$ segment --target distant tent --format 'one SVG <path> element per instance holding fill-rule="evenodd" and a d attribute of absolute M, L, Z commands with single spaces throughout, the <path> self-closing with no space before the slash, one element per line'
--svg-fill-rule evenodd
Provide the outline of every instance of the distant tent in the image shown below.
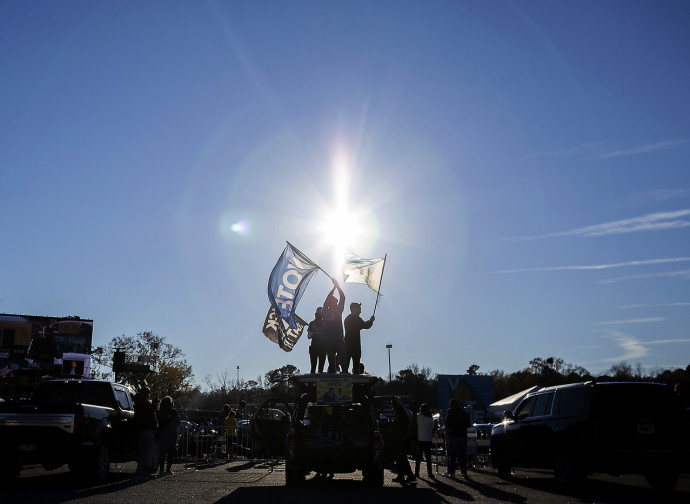
<path fill-rule="evenodd" d="M 488 407 L 489 412 L 497 413 L 501 413 L 505 411 L 513 411 L 522 398 L 526 396 L 528 393 L 541 388 L 537 386 L 534 386 L 527 389 L 512 395 L 501 400 L 493 403 Z"/>

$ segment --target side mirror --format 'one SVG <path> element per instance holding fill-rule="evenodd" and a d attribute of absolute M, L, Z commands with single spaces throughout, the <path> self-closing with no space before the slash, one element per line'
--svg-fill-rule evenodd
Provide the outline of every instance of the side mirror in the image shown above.
<path fill-rule="evenodd" d="M 514 416 L 512 412 L 513 411 L 504 411 L 503 417 L 504 421 L 511 420 L 515 420 Z"/>

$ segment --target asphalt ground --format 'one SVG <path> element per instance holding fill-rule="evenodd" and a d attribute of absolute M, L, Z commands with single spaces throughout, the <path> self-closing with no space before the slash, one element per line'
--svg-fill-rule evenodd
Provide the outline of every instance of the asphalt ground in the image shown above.
<path fill-rule="evenodd" d="M 469 470 L 470 480 L 444 478 L 439 474 L 435 480 L 429 479 L 423 466 L 422 477 L 413 484 L 402 485 L 392 481 L 396 474 L 386 469 L 384 487 L 373 489 L 364 486 L 359 472 L 351 474 L 336 474 L 332 480 L 319 480 L 310 474 L 302 487 L 285 488 L 284 463 L 232 461 L 213 464 L 190 465 L 174 464 L 174 474 L 143 480 L 134 477 L 135 463 L 112 465 L 109 479 L 105 484 L 93 486 L 77 480 L 65 467 L 49 472 L 39 467 L 25 468 L 18 480 L 0 489 L 0 503 L 14 504 L 51 503 L 185 504 L 237 503 L 362 504 L 371 503 L 422 504 L 471 502 L 476 503 L 581 503 L 626 504 L 690 502 L 690 475 L 683 475 L 675 492 L 661 495 L 653 491 L 641 476 L 610 477 L 598 476 L 589 478 L 585 484 L 577 488 L 562 488 L 549 472 L 518 470 L 510 480 L 501 480 L 491 468 Z"/>

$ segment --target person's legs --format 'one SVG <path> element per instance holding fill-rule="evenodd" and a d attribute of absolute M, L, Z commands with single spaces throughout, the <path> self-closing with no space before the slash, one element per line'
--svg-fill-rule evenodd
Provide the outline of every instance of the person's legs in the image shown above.
<path fill-rule="evenodd" d="M 318 371 L 319 373 L 323 373 L 326 357 L 326 350 L 324 347 L 320 346 L 319 345 L 317 353 L 318 359 Z"/>
<path fill-rule="evenodd" d="M 355 348 L 357 349 L 352 349 L 352 364 L 353 362 L 352 373 L 355 374 L 359 374 L 360 370 L 361 350 L 361 348 Z"/>
<path fill-rule="evenodd" d="M 463 437 L 459 439 L 458 446 L 458 454 L 460 465 L 460 470 L 463 475 L 467 475 L 467 437 Z"/>
<path fill-rule="evenodd" d="M 328 361 L 328 373 L 334 373 L 336 369 L 336 345 L 331 342 L 329 342 L 326 349 Z"/>
<path fill-rule="evenodd" d="M 313 342 L 309 349 L 310 362 L 311 368 L 310 373 L 315 373 L 317 364 L 317 354 L 314 347 L 314 346 Z"/>
<path fill-rule="evenodd" d="M 447 473 L 450 477 L 454 476 L 457 465 L 456 459 L 458 454 L 458 438 L 455 436 L 450 436 L 448 440 L 447 459 Z"/>
<path fill-rule="evenodd" d="M 431 442 L 423 442 L 423 446 L 422 447 L 424 455 L 425 460 L 426 458 L 427 468 L 427 472 L 429 477 L 433 477 L 432 465 L 431 458 Z"/>

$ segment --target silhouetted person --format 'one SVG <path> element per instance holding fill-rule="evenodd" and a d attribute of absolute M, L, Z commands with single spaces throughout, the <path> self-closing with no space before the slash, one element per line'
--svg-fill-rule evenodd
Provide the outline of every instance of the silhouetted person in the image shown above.
<path fill-rule="evenodd" d="M 334 286 L 324 302 L 323 309 L 323 317 L 326 345 L 326 351 L 328 358 L 328 373 L 336 373 L 336 357 L 342 352 L 343 342 L 343 332 L 342 315 L 344 310 L 345 300 L 345 296 L 337 281 L 338 280 L 332 279 Z M 334 295 L 336 288 L 339 294 L 339 301 Z"/>
<path fill-rule="evenodd" d="M 144 385 L 134 397 L 134 414 L 133 421 L 135 429 L 137 433 L 138 461 L 135 476 L 142 478 L 150 477 L 151 473 L 155 470 L 154 462 L 155 452 L 155 432 L 157 428 L 157 422 L 155 409 L 150 399 L 150 389 Z"/>
<path fill-rule="evenodd" d="M 347 355 L 343 367 L 343 372 L 348 373 L 350 360 L 352 360 L 352 369 L 353 373 L 360 373 L 361 345 L 361 330 L 371 328 L 375 319 L 373 315 L 365 322 L 361 317 L 361 303 L 352 302 L 350 306 L 351 313 L 345 318 L 344 325 L 345 334 L 344 339 L 345 350 Z"/>
<path fill-rule="evenodd" d="M 180 423 L 180 419 L 178 411 L 174 407 L 173 401 L 170 396 L 166 396 L 161 399 L 157 416 L 158 424 L 157 437 L 159 448 L 159 461 L 160 475 L 168 474 L 173 475 L 171 468 L 175 453 L 175 449 L 177 442 L 177 429 Z M 167 458 L 167 467 L 165 463 Z"/>
<path fill-rule="evenodd" d="M 450 399 L 449 406 L 445 420 L 445 430 L 447 442 L 448 463 L 447 472 L 443 475 L 454 479 L 457 465 L 456 459 L 459 460 L 461 473 L 464 478 L 468 478 L 467 471 L 467 430 L 470 425 L 469 415 L 460 405 L 458 399 Z"/>
<path fill-rule="evenodd" d="M 326 357 L 326 349 L 325 334 L 323 318 L 323 309 L 321 306 L 316 308 L 315 316 L 314 320 L 309 323 L 307 335 L 311 342 L 309 349 L 311 369 L 310 372 L 315 373 L 317 369 L 317 363 L 319 373 L 323 373 Z"/>

